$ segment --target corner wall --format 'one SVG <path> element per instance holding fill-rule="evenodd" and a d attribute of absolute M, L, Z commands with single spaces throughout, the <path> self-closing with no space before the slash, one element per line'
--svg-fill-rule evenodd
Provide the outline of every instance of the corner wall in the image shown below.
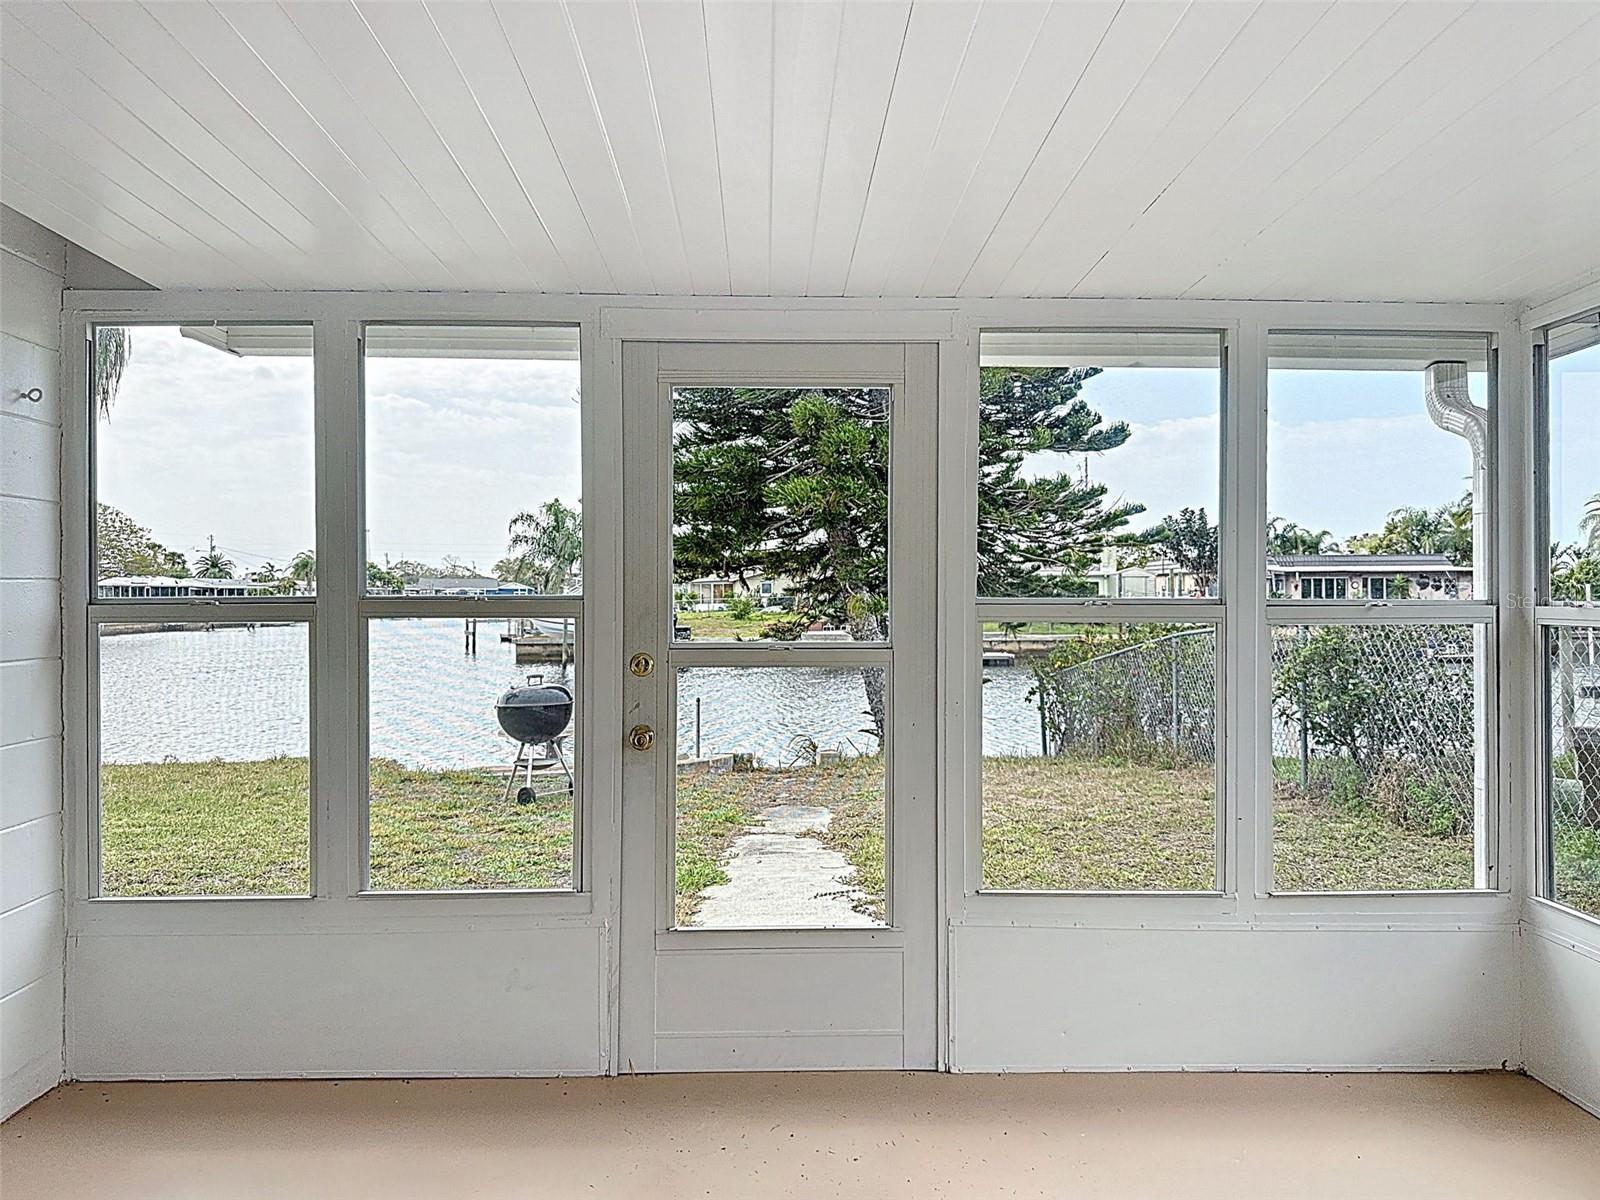
<path fill-rule="evenodd" d="M 1577 929 L 1578 918 L 1545 909 L 1541 902 L 1534 902 L 1536 909 L 1522 928 L 1521 949 L 1523 1048 L 1525 1070 L 1536 1079 L 1600 1117 L 1600 938 L 1593 929 Z"/>
<path fill-rule="evenodd" d="M 6 1117 L 59 1082 L 63 1075 L 64 908 L 63 887 L 61 636 L 60 632 L 60 455 L 59 328 L 67 242 L 11 209 L 0 209 L 0 1118 Z M 27 398 L 37 388 L 41 399 Z"/>

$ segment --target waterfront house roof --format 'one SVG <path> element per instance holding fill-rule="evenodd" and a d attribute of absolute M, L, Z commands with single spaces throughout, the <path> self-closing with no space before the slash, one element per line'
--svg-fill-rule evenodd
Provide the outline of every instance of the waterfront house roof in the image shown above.
<path fill-rule="evenodd" d="M 1380 554 L 1333 553 L 1309 555 L 1269 555 L 1268 568 L 1295 571 L 1347 571 L 1361 573 L 1453 572 L 1470 574 L 1473 566 L 1453 563 L 1443 554 Z"/>

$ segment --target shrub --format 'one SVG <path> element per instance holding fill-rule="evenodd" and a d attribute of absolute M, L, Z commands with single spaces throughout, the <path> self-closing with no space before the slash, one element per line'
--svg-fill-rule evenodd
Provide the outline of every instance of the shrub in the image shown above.
<path fill-rule="evenodd" d="M 739 594 L 732 597 L 727 604 L 727 611 L 734 620 L 745 621 L 751 619 L 755 612 L 755 602 L 748 594 Z"/>

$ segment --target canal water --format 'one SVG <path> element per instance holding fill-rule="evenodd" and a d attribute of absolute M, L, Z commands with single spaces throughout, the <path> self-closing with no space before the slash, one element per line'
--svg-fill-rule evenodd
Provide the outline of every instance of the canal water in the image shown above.
<path fill-rule="evenodd" d="M 131 633 L 101 638 L 101 751 L 106 762 L 245 760 L 308 754 L 310 730 L 309 638 L 303 624 Z M 571 671 L 550 663 L 518 666 L 497 622 L 480 621 L 477 655 L 464 653 L 463 623 L 458 619 L 394 619 L 370 623 L 371 753 L 417 769 L 467 768 L 509 763 L 516 749 L 495 721 L 494 703 L 505 690 L 534 676 L 572 685 Z M 679 754 L 694 754 L 698 702 L 700 754 L 750 753 L 768 765 L 784 765 L 802 755 L 806 744 L 848 754 L 874 751 L 864 681 L 854 668 L 689 668 L 679 672 Z M 984 669 L 984 746 L 990 754 L 1039 754 L 1039 715 L 1027 667 L 993 667 Z"/>

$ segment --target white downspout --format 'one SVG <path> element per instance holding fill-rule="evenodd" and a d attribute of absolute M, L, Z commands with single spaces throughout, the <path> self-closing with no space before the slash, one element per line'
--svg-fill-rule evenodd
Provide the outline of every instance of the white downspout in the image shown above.
<path fill-rule="evenodd" d="M 1467 439 L 1472 453 L 1472 591 L 1474 600 L 1488 599 L 1488 523 L 1489 471 L 1488 452 L 1489 414 L 1486 408 L 1475 405 L 1469 397 L 1467 363 L 1458 361 L 1440 361 L 1427 366 L 1425 373 L 1425 396 L 1428 415 L 1439 428 Z M 1488 842 L 1489 818 L 1486 754 L 1475 756 L 1474 788 L 1475 886 L 1481 889 L 1489 886 Z M 1490 745 L 1489 713 L 1490 707 L 1487 686 L 1488 643 L 1486 626 L 1474 625 L 1474 722 L 1476 746 L 1485 748 Z"/>

